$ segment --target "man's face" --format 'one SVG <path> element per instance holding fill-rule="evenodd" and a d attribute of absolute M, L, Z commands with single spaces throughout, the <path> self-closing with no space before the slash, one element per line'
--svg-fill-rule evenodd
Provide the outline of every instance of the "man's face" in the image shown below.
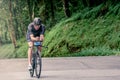
<path fill-rule="evenodd" d="M 38 30 L 40 27 L 40 25 L 34 25 L 35 30 Z"/>

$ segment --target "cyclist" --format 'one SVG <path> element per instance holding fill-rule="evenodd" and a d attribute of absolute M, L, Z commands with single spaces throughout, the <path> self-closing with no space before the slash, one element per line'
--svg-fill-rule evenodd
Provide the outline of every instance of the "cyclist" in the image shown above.
<path fill-rule="evenodd" d="M 29 48 L 28 49 L 28 70 L 32 69 L 31 60 L 32 56 L 32 52 L 34 41 L 43 41 L 44 39 L 45 26 L 41 23 L 41 19 L 39 18 L 34 18 L 33 22 L 31 22 L 28 26 L 27 35 L 26 36 L 28 43 Z M 39 47 L 38 50 L 41 51 L 41 47 Z"/>

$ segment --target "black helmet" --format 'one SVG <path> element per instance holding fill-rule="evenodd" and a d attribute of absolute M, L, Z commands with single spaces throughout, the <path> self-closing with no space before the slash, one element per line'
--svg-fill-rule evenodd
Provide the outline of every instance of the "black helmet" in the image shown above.
<path fill-rule="evenodd" d="M 34 18 L 34 22 L 33 20 L 34 25 L 41 25 L 41 19 L 39 18 Z"/>

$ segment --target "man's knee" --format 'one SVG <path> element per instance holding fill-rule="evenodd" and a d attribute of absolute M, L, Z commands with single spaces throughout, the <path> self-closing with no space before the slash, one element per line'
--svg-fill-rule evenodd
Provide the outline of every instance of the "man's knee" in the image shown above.
<path fill-rule="evenodd" d="M 33 48 L 33 42 L 28 42 L 29 50 L 32 50 Z"/>
<path fill-rule="evenodd" d="M 33 48 L 33 46 L 29 46 L 29 50 L 32 50 Z"/>
<path fill-rule="evenodd" d="M 42 49 L 42 47 L 39 46 L 38 49 L 40 52 Z"/>

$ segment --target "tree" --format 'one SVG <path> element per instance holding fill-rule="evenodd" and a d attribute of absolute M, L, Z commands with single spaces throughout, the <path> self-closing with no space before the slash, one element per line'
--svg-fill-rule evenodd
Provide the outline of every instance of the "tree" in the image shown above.
<path fill-rule="evenodd" d="M 9 7 L 10 15 L 10 19 L 8 20 L 9 24 L 9 27 L 8 27 L 11 37 L 12 43 L 14 44 L 14 48 L 18 47 L 17 46 L 16 42 L 15 33 L 13 26 L 12 13 L 12 4 L 11 0 L 9 0 Z"/>
<path fill-rule="evenodd" d="M 31 0 L 27 0 L 28 7 L 29 13 L 29 17 L 31 22 L 32 20 L 32 5 L 33 7 L 32 2 Z"/>
<path fill-rule="evenodd" d="M 51 17 L 53 23 L 54 21 L 54 7 L 53 3 L 54 5 L 53 0 L 50 1 L 51 9 Z"/>
<path fill-rule="evenodd" d="M 17 12 L 18 9 L 17 4 L 18 3 L 17 0 L 15 0 L 13 6 L 13 12 L 14 20 L 13 18 L 14 22 L 14 26 L 16 37 L 15 35 L 16 39 L 18 39 L 20 38 L 19 34 L 18 25 Z"/>
<path fill-rule="evenodd" d="M 64 11 L 66 16 L 69 17 L 71 16 L 71 13 L 69 9 L 69 0 L 62 0 L 63 4 Z"/>

